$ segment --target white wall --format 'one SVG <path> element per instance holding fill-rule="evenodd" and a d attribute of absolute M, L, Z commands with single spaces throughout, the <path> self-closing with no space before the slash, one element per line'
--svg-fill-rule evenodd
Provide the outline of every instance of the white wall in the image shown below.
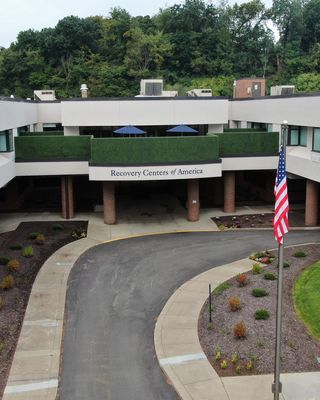
<path fill-rule="evenodd" d="M 229 119 L 233 120 L 279 124 L 280 124 L 285 120 L 287 120 L 289 125 L 307 126 L 320 127 L 320 95 L 317 96 L 285 97 L 287 98 L 266 97 L 258 100 L 237 100 L 229 102 Z"/>
<path fill-rule="evenodd" d="M 89 167 L 87 161 L 70 161 L 68 162 L 26 162 L 16 163 L 16 176 L 47 176 L 70 175 L 89 175 Z"/>
<path fill-rule="evenodd" d="M 59 102 L 40 102 L 42 103 L 37 103 L 38 117 L 38 122 L 41 123 L 61 123 L 61 103 Z"/>
<path fill-rule="evenodd" d="M 115 126 L 136 125 L 140 126 L 147 125 L 167 125 L 190 124 L 224 124 L 228 122 L 228 100 L 224 99 L 220 100 L 197 99 L 181 100 L 133 99 L 135 100 L 92 100 L 64 101 L 61 103 L 62 107 L 62 124 L 65 126 Z"/>
<path fill-rule="evenodd" d="M 222 171 L 232 171 L 253 170 L 270 170 L 277 169 L 278 156 L 274 157 L 275 156 L 270 156 L 266 157 L 238 157 L 222 158 Z"/>
<path fill-rule="evenodd" d="M 15 170 L 14 153 L 3 153 L 1 154 L 0 155 L 0 188 L 4 186 L 15 177 Z"/>
<path fill-rule="evenodd" d="M 0 131 L 2 131 L 36 123 L 38 118 L 37 113 L 37 104 L 29 101 L 0 100 Z"/>

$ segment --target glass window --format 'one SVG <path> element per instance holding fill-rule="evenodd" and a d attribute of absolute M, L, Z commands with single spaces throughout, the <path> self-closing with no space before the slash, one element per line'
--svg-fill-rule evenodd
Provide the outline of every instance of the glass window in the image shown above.
<path fill-rule="evenodd" d="M 0 132 L 0 152 L 9 152 L 13 151 L 13 145 L 12 130 L 8 130 Z"/>
<path fill-rule="evenodd" d="M 296 146 L 299 145 L 299 128 L 297 127 L 290 127 L 289 131 L 288 144 L 288 145 L 292 146 Z"/>
<path fill-rule="evenodd" d="M 314 128 L 313 137 L 313 150 L 315 151 L 319 151 L 320 153 L 320 128 Z"/>
<path fill-rule="evenodd" d="M 301 127 L 300 130 L 300 145 L 303 146 L 307 146 L 307 128 L 305 127 Z"/>

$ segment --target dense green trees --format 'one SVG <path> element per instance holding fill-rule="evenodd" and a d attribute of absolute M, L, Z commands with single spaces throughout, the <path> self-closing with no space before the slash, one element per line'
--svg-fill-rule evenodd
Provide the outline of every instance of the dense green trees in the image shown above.
<path fill-rule="evenodd" d="M 215 3 L 202 0 L 185 0 L 185 3 L 159 10 L 158 15 L 133 17 L 124 9 L 114 8 L 106 18 L 100 16 L 84 18 L 69 16 L 59 21 L 55 28 L 47 28 L 40 31 L 27 30 L 19 33 L 17 40 L 7 49 L 0 48 L 0 95 L 9 95 L 13 93 L 17 96 L 31 97 L 34 89 L 47 88 L 55 89 L 59 97 L 79 96 L 79 85 L 84 82 L 88 84 L 91 96 L 129 96 L 138 94 L 140 78 L 163 77 L 169 89 L 179 89 L 180 94 L 193 87 L 212 87 L 214 95 L 231 95 L 233 79 L 248 76 L 267 76 L 269 84 L 296 84 L 299 91 L 320 90 L 320 0 L 274 0 L 271 8 L 267 9 L 261 0 L 252 0 L 242 4 L 229 5 L 225 2 Z"/>

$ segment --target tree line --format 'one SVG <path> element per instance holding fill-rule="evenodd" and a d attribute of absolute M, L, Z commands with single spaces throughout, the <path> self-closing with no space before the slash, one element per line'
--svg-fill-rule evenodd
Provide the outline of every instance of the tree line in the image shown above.
<path fill-rule="evenodd" d="M 55 89 L 58 97 L 62 98 L 79 96 L 80 83 L 87 83 L 91 96 L 131 96 L 139 93 L 139 81 L 143 78 L 164 78 L 167 90 L 178 90 L 180 95 L 184 95 L 187 89 L 211 87 L 214 95 L 232 95 L 232 80 L 243 77 L 266 77 L 269 86 L 276 84 L 295 84 L 299 92 L 320 90 L 320 0 L 274 0 L 271 7 L 267 8 L 261 0 L 253 0 L 246 3 L 230 5 L 225 2 L 215 4 L 201 0 L 186 0 L 185 3 L 162 9 L 154 16 L 131 16 L 125 9 L 113 8 L 107 17 L 98 16 L 83 18 L 69 16 L 59 21 L 55 27 L 35 31 L 30 29 L 19 33 L 16 41 L 7 48 L 0 48 L 0 95 L 7 96 L 13 94 L 18 97 L 32 97 L 34 89 Z"/>

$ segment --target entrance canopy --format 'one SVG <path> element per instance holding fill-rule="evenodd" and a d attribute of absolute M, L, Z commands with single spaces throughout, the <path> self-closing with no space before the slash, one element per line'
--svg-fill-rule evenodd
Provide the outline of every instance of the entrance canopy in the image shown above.
<path fill-rule="evenodd" d="M 141 135 L 146 133 L 146 132 L 134 126 L 130 125 L 119 128 L 113 132 L 117 134 L 132 135 Z"/>

